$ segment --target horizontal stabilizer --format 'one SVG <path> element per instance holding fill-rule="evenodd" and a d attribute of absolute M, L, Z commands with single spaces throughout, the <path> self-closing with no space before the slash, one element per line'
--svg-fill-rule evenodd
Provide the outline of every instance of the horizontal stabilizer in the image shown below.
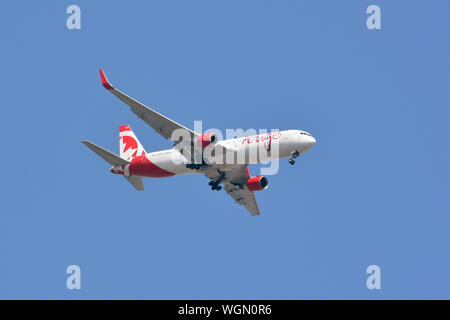
<path fill-rule="evenodd" d="M 139 176 L 128 176 L 130 177 L 123 176 L 139 191 L 143 191 L 144 189 L 143 178 Z"/>
<path fill-rule="evenodd" d="M 102 158 L 106 161 L 113 166 L 121 166 L 129 164 L 129 162 L 122 158 L 107 150 L 88 141 L 83 141 L 81 142 Z M 142 177 L 138 176 L 124 176 L 136 189 L 140 191 L 144 190 L 144 186 Z"/>
<path fill-rule="evenodd" d="M 122 158 L 107 150 L 88 141 L 83 141 L 81 142 L 85 145 L 102 158 L 113 166 L 119 166 L 126 165 L 130 162 L 128 162 Z"/>

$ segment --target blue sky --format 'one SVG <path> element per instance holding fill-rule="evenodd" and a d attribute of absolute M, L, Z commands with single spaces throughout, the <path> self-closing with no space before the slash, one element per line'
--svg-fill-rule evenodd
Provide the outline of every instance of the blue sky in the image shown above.
<path fill-rule="evenodd" d="M 0 13 L 0 26 L 3 33 L 0 55 L 4 137 L 3 142 L 0 229 L 0 298 L 55 299 L 341 299 L 449 298 L 449 177 L 450 26 L 448 1 L 114 1 L 6 1 Z M 132 114 L 126 106 L 102 88 L 97 69 L 103 68 L 114 86 L 190 128 L 195 120 L 202 120 L 205 128 L 271 128 L 308 130 L 319 142 L 293 166 L 282 160 L 279 174 L 269 177 L 269 189 L 256 194 L 263 216 L 253 218 L 223 192 L 211 192 L 204 177 L 192 175 L 166 179 L 145 179 L 145 192 L 136 192 L 125 180 L 109 173 L 109 166 L 80 143 L 85 138 L 118 153 L 118 125 L 130 124 L 148 152 L 172 146 Z M 381 6 L 382 30 L 367 30 L 365 10 L 371 3 Z M 80 265 L 82 273 L 82 290 L 66 290 L 67 265 Z M 66 29 L 66 9 L 71 3 L 81 6 L 81 30 Z M 366 289 L 366 268 L 373 263 L 381 267 L 381 290 Z"/>

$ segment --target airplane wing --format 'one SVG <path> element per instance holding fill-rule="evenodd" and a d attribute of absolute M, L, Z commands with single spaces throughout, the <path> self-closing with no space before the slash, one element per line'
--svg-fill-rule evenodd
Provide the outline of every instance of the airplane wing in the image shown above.
<path fill-rule="evenodd" d="M 259 216 L 260 214 L 259 208 L 255 197 L 254 192 L 250 191 L 246 186 L 242 189 L 232 184 L 225 183 L 224 190 L 239 204 L 245 206 L 252 216 Z"/>
<path fill-rule="evenodd" d="M 236 203 L 240 204 L 245 206 L 252 216 L 259 216 L 260 214 L 259 208 L 253 191 L 250 191 L 247 187 L 246 182 L 250 176 L 247 165 L 234 165 L 231 170 L 221 172 L 214 168 L 207 172 L 206 175 L 209 178 L 214 181 L 218 179 L 223 175 L 224 175 L 222 182 L 225 184 L 224 190 L 234 199 Z"/>
<path fill-rule="evenodd" d="M 113 87 L 108 81 L 102 69 L 100 69 L 100 73 L 101 79 L 102 84 L 106 89 L 117 97 L 130 107 L 131 111 L 135 113 L 137 116 L 143 120 L 149 125 L 158 133 L 167 139 L 171 138 L 172 132 L 177 129 L 183 129 L 190 133 L 192 138 L 196 137 L 199 135 L 191 130 L 166 117 L 125 94 Z"/>

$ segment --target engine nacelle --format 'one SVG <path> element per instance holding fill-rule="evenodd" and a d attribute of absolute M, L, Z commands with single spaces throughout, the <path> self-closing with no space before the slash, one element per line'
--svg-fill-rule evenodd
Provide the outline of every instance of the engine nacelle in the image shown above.
<path fill-rule="evenodd" d="M 216 134 L 212 133 L 204 133 L 206 134 L 199 135 L 197 139 L 197 144 L 203 148 L 204 148 L 211 144 L 215 144 L 218 140 L 218 138 Z"/>
<path fill-rule="evenodd" d="M 268 188 L 268 179 L 264 176 L 255 176 L 257 177 L 252 177 L 248 179 L 247 184 L 248 189 L 251 191 L 257 191 L 264 190 Z"/>

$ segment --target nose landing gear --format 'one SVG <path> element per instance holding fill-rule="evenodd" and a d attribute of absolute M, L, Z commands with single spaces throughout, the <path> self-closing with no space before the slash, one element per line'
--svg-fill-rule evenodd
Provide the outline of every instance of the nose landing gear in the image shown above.
<path fill-rule="evenodd" d="M 296 158 L 301 154 L 296 150 L 295 150 L 291 152 L 291 156 L 288 161 L 290 163 L 288 164 L 294 165 L 295 163 L 295 158 Z"/>

